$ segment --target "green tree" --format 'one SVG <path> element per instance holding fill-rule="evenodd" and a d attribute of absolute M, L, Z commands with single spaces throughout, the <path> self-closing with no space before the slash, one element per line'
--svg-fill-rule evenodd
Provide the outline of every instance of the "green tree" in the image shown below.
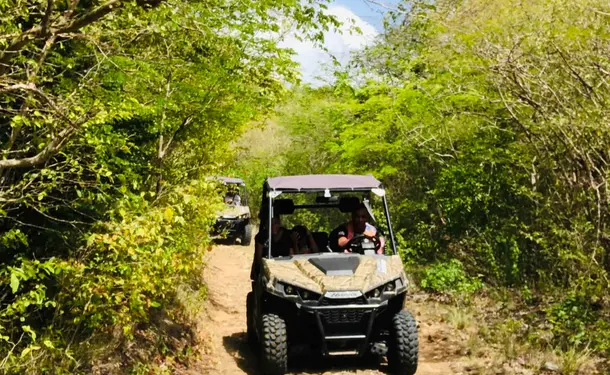
<path fill-rule="evenodd" d="M 278 41 L 288 26 L 315 42 L 321 41 L 323 31 L 339 23 L 325 12 L 324 1 L 119 1 L 26 1 L 0 0 L 0 137 L 2 157 L 0 161 L 0 247 L 0 352 L 7 354 L 0 360 L 1 370 L 16 373 L 44 371 L 45 366 L 57 371 L 86 372 L 97 353 L 104 353 L 113 339 L 129 342 L 137 324 L 148 321 L 152 308 L 171 308 L 176 287 L 197 275 L 216 203 L 216 188 L 202 177 L 215 172 L 229 157 L 228 143 L 237 138 L 247 123 L 262 117 L 285 93 L 285 84 L 299 81 L 289 50 L 278 48 Z"/>

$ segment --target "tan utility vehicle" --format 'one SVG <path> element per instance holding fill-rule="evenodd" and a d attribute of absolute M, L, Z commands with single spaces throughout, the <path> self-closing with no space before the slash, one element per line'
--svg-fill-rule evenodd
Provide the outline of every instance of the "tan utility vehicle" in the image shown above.
<path fill-rule="evenodd" d="M 411 375 L 416 372 L 418 361 L 418 336 L 416 320 L 404 307 L 408 283 L 401 259 L 397 252 L 383 185 L 371 175 L 307 175 L 269 178 L 264 183 L 260 219 L 259 239 L 263 245 L 263 256 L 257 268 L 253 262 L 252 290 L 247 297 L 247 314 L 248 340 L 259 356 L 262 373 L 275 375 L 287 373 L 289 353 L 294 347 L 307 346 L 324 356 L 341 355 L 364 356 L 370 354 L 387 356 L 389 367 L 393 374 Z M 317 246 L 318 252 L 274 257 L 273 242 L 266 240 L 272 236 L 272 217 L 281 217 L 282 225 L 295 224 L 309 226 L 311 235 Z M 385 244 L 375 236 L 353 235 L 346 246 L 339 248 L 337 231 L 330 228 L 350 220 L 348 213 L 355 212 L 363 202 L 378 231 L 387 230 L 388 238 Z M 374 202 L 380 202 L 377 211 L 385 215 L 385 223 L 374 222 Z"/>

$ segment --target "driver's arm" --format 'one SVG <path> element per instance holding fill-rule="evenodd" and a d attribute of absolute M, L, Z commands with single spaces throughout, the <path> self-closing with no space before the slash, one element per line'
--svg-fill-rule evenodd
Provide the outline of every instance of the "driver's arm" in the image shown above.
<path fill-rule="evenodd" d="M 385 238 L 383 236 L 379 236 L 380 246 L 378 250 L 377 251 L 378 254 L 384 254 L 385 242 Z"/>
<path fill-rule="evenodd" d="M 338 245 L 341 250 L 343 250 L 344 253 L 348 253 L 352 251 L 346 246 L 348 245 L 350 241 L 347 237 L 345 233 L 339 232 L 338 237 Z"/>

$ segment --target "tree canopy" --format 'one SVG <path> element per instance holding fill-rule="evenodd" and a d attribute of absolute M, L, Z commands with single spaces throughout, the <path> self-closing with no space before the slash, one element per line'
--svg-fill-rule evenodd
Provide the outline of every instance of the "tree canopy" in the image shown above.
<path fill-rule="evenodd" d="M 517 317 L 531 345 L 550 345 L 566 350 L 589 347 L 601 356 L 609 353 L 610 196 L 607 184 L 610 136 L 610 4 L 601 0 L 436 0 L 402 0 L 388 14 L 378 40 L 353 56 L 349 67 L 336 70 L 333 83 L 316 88 L 301 83 L 292 51 L 278 43 L 290 30 L 299 38 L 321 43 L 325 32 L 341 24 L 327 12 L 326 0 L 0 0 L 0 354 L 0 370 L 5 373 L 91 373 L 97 360 L 127 348 L 156 314 L 181 311 L 177 297 L 181 288 L 191 288 L 203 265 L 202 255 L 210 244 L 208 233 L 221 202 L 217 185 L 205 176 L 221 173 L 245 178 L 255 213 L 262 180 L 269 175 L 317 173 L 372 173 L 386 184 L 401 255 L 421 288 L 432 293 L 456 291 L 469 297 L 480 291 L 509 290 L 524 298 L 535 313 Z M 147 361 L 124 359 L 126 372 Z"/>
<path fill-rule="evenodd" d="M 1 0 L 0 5 L 0 203 L 0 260 L 0 353 L 0 369 L 6 373 L 34 372 L 49 366 L 57 371 L 88 372 L 94 353 L 118 329 L 128 341 L 138 323 L 148 321 L 151 309 L 169 307 L 177 286 L 199 273 L 218 194 L 214 185 L 202 177 L 214 173 L 227 161 L 227 146 L 248 123 L 265 117 L 287 91 L 286 84 L 298 84 L 299 76 L 290 50 L 277 45 L 288 29 L 315 43 L 322 41 L 323 32 L 340 24 L 326 12 L 325 0 L 290 1 L 54 0 Z"/>

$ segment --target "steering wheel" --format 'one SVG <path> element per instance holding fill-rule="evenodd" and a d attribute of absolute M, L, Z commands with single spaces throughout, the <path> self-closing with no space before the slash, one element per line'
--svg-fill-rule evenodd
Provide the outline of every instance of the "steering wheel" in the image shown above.
<path fill-rule="evenodd" d="M 370 236 L 363 234 L 357 234 L 351 239 L 347 243 L 344 248 L 346 249 L 350 249 L 350 252 L 353 252 L 354 249 L 359 250 L 357 253 L 364 254 L 363 244 L 369 242 L 365 240 L 371 241 L 374 245 L 375 253 L 381 248 L 381 243 L 378 238 L 374 236 Z"/>

